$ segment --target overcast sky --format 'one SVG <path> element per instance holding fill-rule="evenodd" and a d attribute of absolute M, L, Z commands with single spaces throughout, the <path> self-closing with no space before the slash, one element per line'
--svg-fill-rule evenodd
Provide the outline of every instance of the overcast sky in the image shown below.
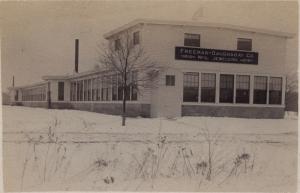
<path fill-rule="evenodd" d="M 191 21 L 205 21 L 230 24 L 289 32 L 298 34 L 298 6 L 296 1 L 282 2 L 258 1 L 254 2 L 236 1 L 229 2 L 219 1 L 104 1 L 90 2 L 78 1 L 76 2 L 0 2 L 0 8 L 1 34 L 2 38 L 1 43 L 1 67 L 2 89 L 4 90 L 11 85 L 13 74 L 15 77 L 16 86 L 24 85 L 30 83 L 41 81 L 41 76 L 46 75 L 60 75 L 69 73 L 73 73 L 74 65 L 74 41 L 76 38 L 80 39 L 80 44 L 79 71 L 84 71 L 93 68 L 96 62 L 96 45 L 100 42 L 104 42 L 103 34 L 119 26 L 138 18 L 146 18 L 170 20 Z M 293 39 L 288 42 L 288 47 L 287 60 L 290 70 L 296 70 L 297 62 L 297 39 Z"/>

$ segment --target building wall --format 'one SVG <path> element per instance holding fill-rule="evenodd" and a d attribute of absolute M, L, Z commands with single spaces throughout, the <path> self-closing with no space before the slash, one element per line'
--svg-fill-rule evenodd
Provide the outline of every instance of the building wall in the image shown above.
<path fill-rule="evenodd" d="M 10 103 L 10 97 L 8 93 L 2 92 L 2 105 L 9 105 Z"/>
<path fill-rule="evenodd" d="M 222 73 L 255 75 L 274 76 L 279 76 L 283 78 L 283 93 L 285 90 L 285 59 L 286 39 L 278 36 L 272 36 L 263 34 L 221 29 L 202 27 L 179 26 L 157 25 L 149 24 L 144 26 L 141 32 L 141 43 L 147 53 L 157 64 L 165 67 L 159 78 L 160 83 L 158 88 L 153 90 L 151 97 L 151 114 L 153 117 L 162 116 L 180 116 L 183 102 L 183 72 L 212 72 L 218 74 Z M 209 62 L 180 60 L 175 60 L 175 46 L 184 46 L 184 33 L 191 33 L 200 34 L 200 47 L 203 48 L 229 50 L 237 50 L 237 38 L 248 38 L 252 39 L 252 51 L 259 53 L 258 61 L 258 65 Z M 176 83 L 174 87 L 165 86 L 165 75 L 175 75 Z M 216 103 L 218 104 L 218 97 L 219 87 L 216 88 L 217 99 Z M 253 88 L 253 76 L 252 78 L 252 86 Z M 252 97 L 253 93 L 249 96 Z M 284 93 L 283 100 L 284 102 Z"/>
<path fill-rule="evenodd" d="M 108 114 L 117 115 L 121 115 L 122 113 L 122 103 L 109 103 L 111 102 L 105 103 L 82 103 L 78 102 L 76 103 L 72 103 L 72 105 L 74 109 L 83 110 L 101 113 Z M 132 117 L 142 116 L 143 117 L 150 117 L 150 106 L 149 104 L 129 103 L 126 106 L 126 111 L 127 116 Z"/>
<path fill-rule="evenodd" d="M 285 59 L 286 39 L 281 37 L 267 35 L 256 33 L 249 33 L 230 30 L 202 27 L 193 27 L 185 26 L 181 27 L 177 26 L 157 25 L 145 25 L 142 31 L 142 43 L 147 54 L 159 64 L 173 68 L 178 68 L 188 70 L 196 70 L 225 71 L 236 72 L 259 73 L 282 74 L 285 69 Z M 232 50 L 237 50 L 237 38 L 248 38 L 252 39 L 252 50 L 259 53 L 258 65 L 237 64 L 193 61 L 179 60 L 175 60 L 175 46 L 184 46 L 184 33 L 193 33 L 200 34 L 200 47 L 203 48 L 217 49 Z"/>
<path fill-rule="evenodd" d="M 201 116 L 222 117 L 230 117 L 249 118 L 266 119 L 273 118 L 277 119 L 279 118 L 283 118 L 284 116 L 284 108 L 280 107 L 255 107 L 247 106 L 249 107 L 219 106 L 215 106 L 203 105 L 199 106 L 193 105 L 182 105 L 182 116 Z"/>
<path fill-rule="evenodd" d="M 203 27 L 179 26 L 144 24 L 129 29 L 130 33 L 140 30 L 140 44 L 144 49 L 148 57 L 158 65 L 163 67 L 158 78 L 158 82 L 153 88 L 149 89 L 141 88 L 137 101 L 127 104 L 127 111 L 130 116 L 135 116 L 156 117 L 160 116 L 169 117 L 177 117 L 183 115 L 223 116 L 254 117 L 259 116 L 265 118 L 269 117 L 274 118 L 281 118 L 283 115 L 284 104 L 273 106 L 253 106 L 251 100 L 249 105 L 243 106 L 232 104 L 225 106 L 218 103 L 219 90 L 218 83 L 216 89 L 216 103 L 212 105 L 206 105 L 199 103 L 188 104 L 183 102 L 183 72 L 212 72 L 217 74 L 217 78 L 220 73 L 239 74 L 244 74 L 251 75 L 251 81 L 250 88 L 253 88 L 253 75 L 279 76 L 283 77 L 283 100 L 284 102 L 285 80 L 284 76 L 285 68 L 285 59 L 286 39 L 277 36 L 255 33 L 251 33 L 227 29 Z M 201 38 L 200 43 L 200 48 L 205 48 L 229 50 L 236 50 L 237 44 L 237 38 L 248 38 L 252 39 L 252 51 L 259 52 L 258 65 L 207 62 L 180 60 L 175 60 L 175 46 L 184 46 L 184 33 L 191 33 L 200 34 Z M 64 101 L 58 101 L 58 82 L 63 80 L 51 80 L 50 84 L 52 108 L 65 108 L 92 111 L 96 112 L 114 114 L 118 115 L 122 113 L 122 105 L 120 101 L 92 102 L 93 101 L 85 102 L 80 101 L 74 102 L 70 102 L 70 81 L 64 81 Z M 175 86 L 166 86 L 165 75 L 175 75 Z M 23 106 L 36 106 L 47 107 L 47 102 L 23 102 Z M 110 39 L 111 44 L 119 36 L 125 34 L 117 34 Z M 77 80 L 90 78 L 96 74 L 76 78 Z M 254 95 L 250 92 L 250 98 Z"/>
<path fill-rule="evenodd" d="M 45 101 L 39 101 L 41 102 L 33 101 L 35 102 L 29 101 L 24 101 L 20 102 L 17 102 L 16 105 L 24 106 L 29 107 L 35 107 L 48 108 L 48 103 Z"/>

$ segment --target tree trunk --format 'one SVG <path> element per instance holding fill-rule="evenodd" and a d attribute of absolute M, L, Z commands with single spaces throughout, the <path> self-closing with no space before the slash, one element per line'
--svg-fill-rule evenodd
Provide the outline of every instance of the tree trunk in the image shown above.
<path fill-rule="evenodd" d="M 125 126 L 126 122 L 126 104 L 127 90 L 126 86 L 124 86 L 123 89 L 123 97 L 122 112 L 122 126 Z"/>

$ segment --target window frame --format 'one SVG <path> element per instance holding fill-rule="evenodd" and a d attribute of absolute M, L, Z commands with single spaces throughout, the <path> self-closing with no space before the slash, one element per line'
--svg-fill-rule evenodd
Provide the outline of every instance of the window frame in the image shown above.
<path fill-rule="evenodd" d="M 203 103 L 216 103 L 216 97 L 217 79 L 217 75 L 216 73 L 206 72 L 201 72 L 201 76 L 200 91 L 200 102 Z M 205 93 L 209 92 L 209 91 L 209 89 L 211 89 L 210 91 L 212 91 L 213 91 L 213 98 L 212 96 L 211 100 L 204 100 L 206 99 L 204 95 Z M 208 75 L 212 77 L 208 77 L 207 79 L 204 79 L 205 75 Z M 211 86 L 210 85 L 212 80 L 214 81 L 213 83 L 213 87 Z M 208 82 L 208 86 L 204 85 L 205 82 Z M 209 78 L 213 77 L 212 76 L 213 75 L 214 79 L 214 80 Z M 212 92 L 209 94 L 211 95 Z"/>
<path fill-rule="evenodd" d="M 283 100 L 282 99 L 283 82 L 283 78 L 281 77 L 270 76 L 269 78 L 268 87 L 269 85 L 268 94 L 268 100 L 270 105 L 281 105 Z M 274 88 L 278 82 L 273 82 L 275 85 L 272 85 L 272 79 L 280 79 L 280 84 L 279 84 L 280 90 L 278 90 L 274 89 Z M 280 101 L 278 102 L 272 102 L 275 100 L 271 97 L 273 97 L 274 92 L 278 92 L 277 97 L 279 97 L 279 99 L 274 98 L 277 99 L 274 101 Z M 278 87 L 278 84 L 277 85 Z"/>
<path fill-rule="evenodd" d="M 118 38 L 114 40 L 114 45 L 115 51 L 120 50 L 121 46 L 121 40 L 122 39 Z"/>
<path fill-rule="evenodd" d="M 63 81 L 59 81 L 58 84 L 58 101 L 64 101 L 64 97 L 65 98 L 64 96 L 65 84 Z"/>
<path fill-rule="evenodd" d="M 268 104 L 268 76 L 260 75 L 254 75 L 253 88 L 253 104 L 257 104 L 261 105 L 260 104 L 264 105 Z M 262 99 L 258 98 L 258 99 L 255 97 L 260 97 L 258 96 L 263 94 L 265 94 L 264 101 L 265 99 L 265 102 L 261 102 Z M 256 82 L 256 78 L 263 78 L 267 81 L 265 83 L 261 81 L 260 82 Z M 265 89 L 256 88 L 258 84 L 259 85 L 262 86 L 262 83 L 266 84 L 265 85 Z M 260 94 L 259 92 L 260 90 Z M 266 93 L 263 93 L 264 92 Z"/>
<path fill-rule="evenodd" d="M 199 102 L 199 79 L 200 73 L 198 72 L 184 72 L 183 75 L 183 102 Z M 196 96 L 186 96 L 184 95 L 189 94 L 191 93 Z M 192 77 L 188 78 L 185 77 L 188 75 L 192 75 Z M 196 89 L 196 92 L 192 90 L 187 90 L 190 89 Z M 193 86 L 188 86 L 185 84 L 189 84 Z M 191 100 L 186 98 L 195 98 Z M 196 79 L 194 78 L 197 77 Z"/>
<path fill-rule="evenodd" d="M 250 88 L 251 82 L 251 77 L 250 75 L 240 74 L 236 74 L 236 78 L 235 82 L 236 86 L 235 87 L 235 103 L 238 104 L 250 104 L 250 100 L 251 86 Z M 244 96 L 241 96 L 240 98 L 238 90 L 239 91 L 243 92 L 247 92 L 247 97 L 246 95 L 243 99 L 242 97 Z M 244 80 L 240 82 L 237 81 L 239 81 L 239 77 L 247 77 L 248 79 L 246 83 Z M 248 84 L 247 87 L 248 88 L 239 88 L 241 84 Z M 246 101 L 242 100 L 244 99 L 248 99 Z"/>
<path fill-rule="evenodd" d="M 184 33 L 184 46 L 189 47 L 200 47 L 201 45 L 201 36 L 200 34 L 190 33 Z M 198 36 L 198 38 L 196 39 L 197 38 L 190 38 L 186 36 Z M 197 40 L 197 41 L 195 44 L 194 40 L 195 41 Z"/>
<path fill-rule="evenodd" d="M 137 31 L 133 32 L 133 45 L 137 45 L 140 44 L 140 31 Z"/>
<path fill-rule="evenodd" d="M 234 85 L 235 79 L 235 75 L 233 74 L 220 74 L 219 77 L 220 75 L 219 82 L 219 103 L 227 103 L 234 104 L 234 95 L 235 89 Z M 221 79 L 222 75 L 224 77 L 230 77 L 234 78 L 232 80 L 232 88 L 228 87 L 227 87 L 229 83 L 227 82 L 229 82 L 227 79 L 226 83 L 222 83 L 225 84 L 225 88 L 222 88 L 221 85 L 222 77 Z M 230 95 L 231 100 L 226 100 L 227 96 L 222 96 L 222 93 L 223 91 L 225 95 L 227 91 L 231 90 L 231 97 Z M 224 99 L 223 101 L 220 99 Z M 225 90 L 226 89 L 228 90 Z"/>
<path fill-rule="evenodd" d="M 165 78 L 165 85 L 168 86 L 175 86 L 176 78 L 175 80 L 175 75 L 166 75 Z"/>
<path fill-rule="evenodd" d="M 242 51 L 252 51 L 253 47 L 252 39 L 250 38 L 237 38 L 237 50 Z M 238 43 L 247 43 L 245 42 L 250 42 L 250 46 L 248 45 L 249 47 L 246 46 L 246 48 L 242 47 L 246 45 L 241 45 Z"/>

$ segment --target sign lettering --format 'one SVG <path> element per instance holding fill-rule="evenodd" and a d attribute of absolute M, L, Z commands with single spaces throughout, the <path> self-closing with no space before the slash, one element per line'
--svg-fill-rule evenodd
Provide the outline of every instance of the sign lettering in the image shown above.
<path fill-rule="evenodd" d="M 224 50 L 212 49 L 201 48 L 181 47 L 175 47 L 175 59 L 180 60 L 204 61 L 211 62 L 233 63 L 248 64 L 258 64 L 258 53 L 256 52 L 240 51 Z"/>

